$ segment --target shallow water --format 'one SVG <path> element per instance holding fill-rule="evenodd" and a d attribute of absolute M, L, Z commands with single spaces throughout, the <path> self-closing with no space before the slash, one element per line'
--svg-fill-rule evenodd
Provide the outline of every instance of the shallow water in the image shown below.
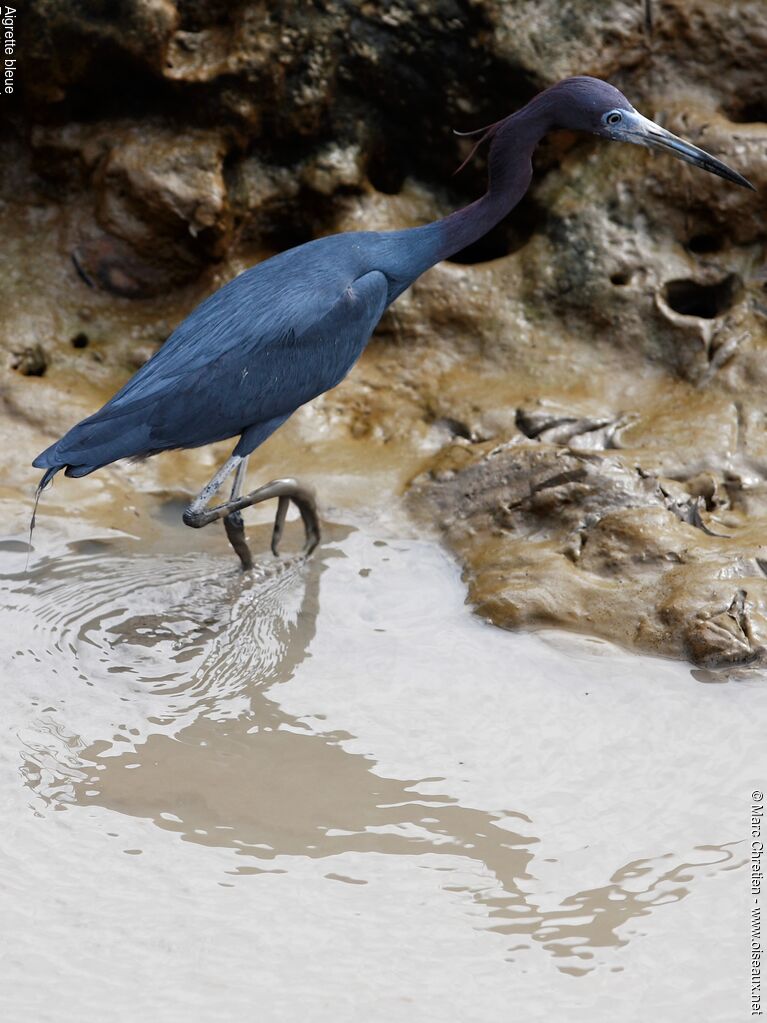
<path fill-rule="evenodd" d="M 685 665 L 629 655 L 604 643 L 557 634 L 515 635 L 486 626 L 467 609 L 458 570 L 437 545 L 367 527 L 336 526 L 312 563 L 266 561 L 251 577 L 241 577 L 217 533 L 189 533 L 170 519 L 143 540 L 70 522 L 25 564 L 25 544 L 16 536 L 0 544 L 3 616 L 1 717 L 5 739 L 0 756 L 4 870 L 0 1002 L 6 1019 L 217 1020 L 466 1020 L 511 1015 L 527 1020 L 732 1020 L 748 1013 L 748 827 L 751 791 L 766 778 L 762 728 L 767 701 L 764 679 L 702 685 Z M 249 535 L 265 547 L 264 528 Z"/>

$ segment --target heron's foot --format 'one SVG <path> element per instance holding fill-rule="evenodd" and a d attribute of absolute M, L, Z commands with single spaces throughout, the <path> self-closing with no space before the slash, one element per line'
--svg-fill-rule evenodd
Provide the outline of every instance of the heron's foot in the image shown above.
<path fill-rule="evenodd" d="M 251 552 L 245 537 L 244 523 L 241 512 L 237 511 L 223 517 L 223 521 L 227 537 L 234 550 L 240 559 L 243 571 L 247 571 L 253 569 L 253 560 Z"/>
<path fill-rule="evenodd" d="M 244 536 L 244 527 L 239 513 L 242 509 L 277 497 L 278 502 L 271 542 L 272 553 L 279 556 L 279 546 L 290 501 L 295 504 L 301 516 L 305 532 L 304 556 L 309 556 L 320 542 L 321 534 L 315 494 L 313 488 L 292 478 L 273 480 L 253 492 L 228 501 L 212 508 L 194 509 L 190 506 L 184 513 L 183 520 L 185 524 L 194 528 L 200 528 L 223 517 L 228 536 L 245 569 L 252 566 L 252 560 Z M 248 556 L 243 556 L 243 547 Z"/>

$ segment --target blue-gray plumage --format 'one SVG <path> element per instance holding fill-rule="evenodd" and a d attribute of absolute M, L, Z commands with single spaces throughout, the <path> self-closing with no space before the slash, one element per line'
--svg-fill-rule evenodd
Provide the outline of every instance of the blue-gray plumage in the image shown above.
<path fill-rule="evenodd" d="M 288 250 L 242 273 L 198 306 L 158 351 L 102 409 L 78 424 L 36 458 L 33 466 L 45 469 L 37 494 L 63 468 L 68 476 L 84 476 L 121 458 L 149 456 L 168 449 L 195 447 L 239 436 L 232 456 L 183 516 L 188 525 L 200 526 L 223 516 L 228 535 L 246 568 L 250 565 L 239 509 L 274 496 L 280 500 L 273 542 L 275 551 L 290 498 L 297 503 L 306 524 L 309 550 L 320 535 L 312 493 L 292 480 L 277 481 L 241 498 L 239 494 L 245 459 L 299 407 L 341 382 L 357 360 L 386 308 L 428 268 L 480 238 L 516 205 L 530 185 L 533 151 L 543 135 L 554 128 L 568 128 L 661 149 L 731 181 L 752 188 L 746 180 L 719 161 L 647 120 L 612 85 L 580 76 L 562 81 L 534 98 L 525 108 L 483 130 L 479 142 L 491 137 L 488 189 L 482 198 L 442 220 L 420 227 L 390 232 L 356 232 L 325 237 Z M 205 507 L 227 475 L 237 469 L 231 500 L 211 510 Z"/>

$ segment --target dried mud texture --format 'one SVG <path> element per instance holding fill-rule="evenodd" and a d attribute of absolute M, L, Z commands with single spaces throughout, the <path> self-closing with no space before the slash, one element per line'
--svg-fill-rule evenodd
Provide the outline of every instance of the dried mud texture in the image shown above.
<path fill-rule="evenodd" d="M 767 538 L 767 274 L 764 269 L 767 240 L 767 9 L 761 0 L 652 0 L 501 2 L 495 0 L 281 3 L 212 0 L 30 1 L 19 21 L 21 91 L 1 110 L 0 217 L 5 259 L 0 330 L 4 442 L 21 456 L 6 468 L 8 498 L 31 487 L 29 461 L 52 437 L 95 408 L 150 356 L 194 304 L 242 269 L 292 245 L 335 231 L 397 228 L 426 222 L 476 198 L 484 188 L 484 153 L 453 177 L 471 142 L 451 134 L 504 117 L 561 76 L 586 73 L 610 79 L 645 113 L 731 163 L 758 186 L 753 194 L 659 154 L 560 133 L 540 146 L 532 191 L 507 220 L 474 246 L 430 271 L 388 311 L 361 362 L 341 386 L 298 412 L 274 440 L 286 458 L 322 466 L 334 479 L 358 476 L 357 501 L 371 505 L 391 501 L 391 472 L 364 486 L 372 465 L 397 463 L 396 481 L 418 478 L 406 506 L 429 526 L 436 523 L 463 561 L 475 605 L 500 626 L 564 625 L 710 665 L 764 661 L 762 537 Z M 140 487 L 195 489 L 209 469 L 209 456 L 192 452 L 155 458 L 134 472 Z M 82 509 L 96 484 L 80 482 Z"/>

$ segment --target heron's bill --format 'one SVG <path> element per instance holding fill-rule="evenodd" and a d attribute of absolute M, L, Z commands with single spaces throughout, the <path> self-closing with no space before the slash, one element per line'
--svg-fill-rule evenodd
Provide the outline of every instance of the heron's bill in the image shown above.
<path fill-rule="evenodd" d="M 616 135 L 620 139 L 668 153 L 690 164 L 698 167 L 731 182 L 755 191 L 755 187 L 744 177 L 716 158 L 691 143 L 676 136 L 637 112 L 633 111 L 626 116 L 626 123 Z"/>

